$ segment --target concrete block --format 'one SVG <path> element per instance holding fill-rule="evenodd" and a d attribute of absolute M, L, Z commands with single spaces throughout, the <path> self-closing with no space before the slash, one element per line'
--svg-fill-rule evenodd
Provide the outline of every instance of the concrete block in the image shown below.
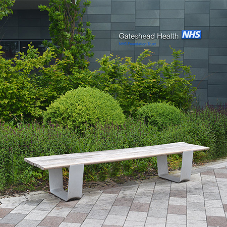
<path fill-rule="evenodd" d="M 160 10 L 160 18 L 174 18 L 172 19 L 180 18 L 184 18 L 184 10 Z"/>
<path fill-rule="evenodd" d="M 130 14 L 135 14 L 135 2 L 127 2 L 121 1 L 120 3 L 118 2 L 112 1 L 112 15 L 116 15 L 123 14 L 121 15 Z"/>
<path fill-rule="evenodd" d="M 172 30 L 170 31 L 179 30 L 183 30 L 184 28 L 184 19 L 160 19 L 160 30 Z"/>
<path fill-rule="evenodd" d="M 216 41 L 219 39 L 226 39 L 227 35 L 227 27 L 210 27 L 210 39 L 216 39 Z"/>
<path fill-rule="evenodd" d="M 207 89 L 208 87 L 208 80 L 206 79 L 202 80 L 194 80 L 192 83 L 193 86 L 196 87 L 198 88 L 196 89 Z"/>
<path fill-rule="evenodd" d="M 92 43 L 94 46 L 95 47 L 91 50 L 96 51 L 96 50 L 100 51 L 106 51 L 110 50 L 110 45 L 111 47 L 110 42 L 111 44 L 110 39 L 96 39 L 92 41 Z"/>
<path fill-rule="evenodd" d="M 210 18 L 227 18 L 227 9 L 219 9 L 217 10 L 210 10 Z"/>
<path fill-rule="evenodd" d="M 204 68 L 204 69 L 208 67 L 208 59 L 184 59 L 184 64 L 192 67 L 193 68 Z"/>
<path fill-rule="evenodd" d="M 209 20 L 210 22 L 209 14 L 186 14 L 185 17 L 185 26 L 209 26 Z"/>
<path fill-rule="evenodd" d="M 208 97 L 214 97 L 227 98 L 227 85 L 225 84 L 221 84 L 223 85 L 208 85 Z"/>
<path fill-rule="evenodd" d="M 222 39 L 216 40 L 218 39 L 210 39 L 209 42 L 209 48 L 226 48 L 227 46 L 227 40 L 226 39 Z"/>
<path fill-rule="evenodd" d="M 159 19 L 159 14 L 160 10 L 151 10 L 146 9 L 142 10 L 136 10 L 136 18 L 146 18 L 150 19 L 154 18 Z"/>
<path fill-rule="evenodd" d="M 132 22 L 130 23 L 135 22 L 135 15 L 133 14 L 131 15 L 111 15 L 111 22 Z"/>
<path fill-rule="evenodd" d="M 208 84 L 211 85 L 218 85 L 227 84 L 227 74 L 225 73 L 210 73 L 208 79 Z"/>
<path fill-rule="evenodd" d="M 138 26 L 159 26 L 159 19 L 136 19 L 136 21 L 135 25 Z"/>
<path fill-rule="evenodd" d="M 222 26 L 222 27 L 226 26 L 227 22 L 227 18 L 210 18 L 210 26 Z"/>
<path fill-rule="evenodd" d="M 160 9 L 160 0 L 151 0 L 153 1 L 147 0 L 136 0 L 136 11 L 139 10 L 155 10 Z"/>
<path fill-rule="evenodd" d="M 207 66 L 206 68 L 198 68 L 194 67 L 192 68 L 191 69 L 191 74 L 194 75 L 195 75 L 195 79 L 198 80 L 207 80 L 209 77 L 208 70 Z M 185 65 L 189 65 L 187 64 L 185 63 Z"/>
<path fill-rule="evenodd" d="M 222 9 L 227 9 L 227 2 L 224 0 L 210 0 L 210 9 L 219 9 L 224 10 Z"/>
<path fill-rule="evenodd" d="M 208 59 L 208 48 L 199 48 L 189 47 L 185 47 L 184 50 L 184 59 Z"/>
<path fill-rule="evenodd" d="M 87 14 L 111 14 L 111 6 L 93 6 L 95 7 L 89 6 L 87 10 Z"/>
<path fill-rule="evenodd" d="M 111 15 L 105 15 L 107 14 L 103 15 L 104 14 L 98 15 L 92 14 L 88 14 L 87 16 L 87 20 L 91 22 L 91 26 L 93 22 L 94 23 L 107 23 L 109 22 L 110 24 L 111 20 Z"/>
<path fill-rule="evenodd" d="M 209 56 L 209 64 L 227 64 L 227 56 Z"/>
<path fill-rule="evenodd" d="M 214 64 L 210 64 L 209 67 L 209 72 L 214 73 L 222 72 L 226 72 L 227 74 L 227 65 L 225 64 L 226 65 Z"/>
<path fill-rule="evenodd" d="M 201 38 L 203 39 L 193 40 L 183 40 L 184 46 L 185 47 L 194 47 L 194 48 L 196 47 L 201 48 L 205 48 L 209 47 L 209 39 L 205 39 Z"/>
<path fill-rule="evenodd" d="M 111 30 L 111 23 L 91 23 L 90 28 L 92 30 L 99 30 L 100 31 L 105 30 L 106 31 Z"/>
<path fill-rule="evenodd" d="M 160 0 L 160 9 L 173 9 L 175 10 L 180 9 L 184 9 L 184 5 L 185 5 L 184 1 L 180 0 Z"/>
<path fill-rule="evenodd" d="M 92 34 L 95 35 L 95 39 L 110 39 L 111 37 L 111 31 L 105 30 L 107 31 L 92 31 Z"/>
<path fill-rule="evenodd" d="M 158 33 L 160 32 L 160 28 L 157 26 L 152 26 L 148 27 L 144 26 L 139 26 L 137 27 L 136 25 L 135 30 L 136 35 L 138 33 L 145 34 L 149 34 Z"/>
<path fill-rule="evenodd" d="M 129 30 L 135 30 L 135 23 L 112 23 L 111 25 L 111 29 L 114 30 L 128 31 Z"/>
<path fill-rule="evenodd" d="M 201 14 L 199 13 L 205 14 L 203 13 L 209 14 L 210 7 L 210 3 L 208 1 L 206 2 L 201 2 L 197 1 L 199 2 L 185 2 L 185 14 Z"/>

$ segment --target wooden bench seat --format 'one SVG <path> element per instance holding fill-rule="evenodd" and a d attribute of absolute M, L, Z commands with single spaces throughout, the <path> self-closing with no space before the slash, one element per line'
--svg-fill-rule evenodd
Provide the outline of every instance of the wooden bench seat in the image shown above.
<path fill-rule="evenodd" d="M 158 176 L 172 181 L 179 182 L 183 181 L 190 180 L 193 155 L 194 150 L 195 151 L 207 150 L 210 147 L 198 146 L 200 145 L 189 144 L 182 142 L 168 144 L 141 147 L 111 150 L 69 154 L 46 156 L 26 158 L 24 160 L 30 164 L 40 168 L 43 170 L 49 170 L 49 175 L 50 191 L 57 196 L 66 201 L 75 198 L 82 198 L 82 193 L 83 177 L 84 165 L 112 162 L 152 157 L 157 156 L 158 172 Z M 167 155 L 174 154 L 182 154 L 183 154 L 182 160 L 182 164 L 181 173 L 180 177 L 172 176 L 168 174 Z M 63 185 L 62 168 L 67 167 L 69 168 L 69 173 L 68 192 L 63 190 Z"/>

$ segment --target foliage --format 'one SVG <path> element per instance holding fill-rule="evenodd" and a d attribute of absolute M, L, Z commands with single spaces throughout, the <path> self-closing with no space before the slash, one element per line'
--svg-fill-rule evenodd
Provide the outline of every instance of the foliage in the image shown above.
<path fill-rule="evenodd" d="M 195 88 L 193 88 L 191 82 L 195 79 L 191 74 L 189 66 L 184 66 L 179 59 L 182 54 L 181 50 L 177 51 L 173 50 L 173 61 L 169 64 L 164 60 L 160 60 L 156 62 L 149 61 L 146 65 L 143 61 L 152 54 L 150 50 L 146 50 L 137 58 L 136 62 L 132 62 L 131 57 L 119 58 L 121 57 L 112 58 L 114 55 L 106 56 L 106 55 L 98 61 L 100 68 L 94 72 L 93 76 L 94 86 L 109 93 L 118 100 L 125 113 L 134 116 L 137 110 L 145 104 L 155 102 L 161 102 L 165 101 L 170 103 L 181 109 L 186 110 L 190 108 Z M 184 78 L 179 76 L 184 75 Z"/>
<path fill-rule="evenodd" d="M 184 113 L 181 112 L 181 110 L 167 103 L 153 103 L 145 105 L 138 110 L 137 114 L 139 118 L 143 120 L 148 124 L 155 126 L 160 130 L 170 126 L 181 124 L 181 123 L 185 118 Z"/>
<path fill-rule="evenodd" d="M 194 152 L 194 163 L 200 163 L 222 157 L 226 157 L 227 153 L 226 147 L 227 135 L 226 119 L 227 113 L 226 107 L 222 108 L 214 108 L 209 106 L 202 110 L 195 110 L 187 115 L 185 120 L 181 124 L 166 128 L 160 131 L 155 127 L 148 125 L 137 119 L 128 118 L 122 126 L 112 125 L 96 125 L 96 127 L 91 127 L 87 124 L 87 130 L 81 135 L 75 131 L 55 125 L 51 124 L 46 127 L 37 123 L 29 124 L 20 123 L 15 126 L 8 124 L 0 124 L 0 190 L 2 191 L 10 185 L 24 185 L 24 189 L 31 189 L 34 184 L 41 179 L 47 179 L 48 173 L 30 165 L 24 162 L 24 157 L 82 152 L 89 152 L 101 150 L 115 149 L 146 146 L 170 143 L 183 141 L 186 142 L 210 147 L 210 150 L 206 151 Z M 94 180 L 104 180 L 109 177 L 116 179 L 120 176 L 131 176 L 143 178 L 152 174 L 157 170 L 156 158 L 148 158 L 146 159 L 131 160 L 114 163 L 108 163 L 85 166 L 84 177 L 85 181 Z M 180 155 L 174 155 L 167 158 L 171 168 L 179 168 L 181 157 Z"/>
<path fill-rule="evenodd" d="M 101 124 L 109 123 L 107 124 L 119 124 L 119 125 L 123 123 L 125 119 L 123 112 L 116 100 L 108 94 L 100 91 L 95 88 L 86 87 L 86 88 L 80 87 L 75 90 L 68 91 L 67 93 L 56 100 L 49 106 L 44 114 L 44 124 L 46 124 L 50 121 L 53 123 L 57 123 L 69 128 L 74 129 L 84 129 L 84 124 L 87 123 L 90 125 Z"/>
<path fill-rule="evenodd" d="M 78 88 L 79 85 L 84 86 L 89 82 L 89 71 L 80 72 L 76 68 L 71 75 L 66 75 L 64 71 L 64 66 L 70 62 L 71 65 L 72 61 L 72 54 L 68 51 L 63 51 L 65 58 L 62 60 L 56 59 L 56 55 L 52 48 L 48 48 L 42 55 L 30 44 L 26 54 L 24 53 L 19 53 L 12 59 L 8 60 L 2 57 L 2 52 L 0 46 L 0 119 L 7 121 L 9 121 L 13 118 L 21 118 L 22 114 L 25 121 L 31 121 L 35 119 L 42 121 L 42 113 L 51 103 L 54 100 L 71 89 Z M 86 73 L 86 77 L 82 76 Z"/>
<path fill-rule="evenodd" d="M 90 26 L 90 22 L 86 22 L 86 28 L 84 28 L 84 24 L 82 20 L 87 7 L 90 5 L 90 1 L 85 0 L 83 3 L 83 6 L 81 6 L 81 0 L 74 1 L 68 0 L 50 0 L 49 6 L 42 5 L 38 7 L 43 11 L 47 11 L 49 14 L 49 18 L 50 24 L 49 29 L 52 42 L 44 41 L 44 45 L 53 47 L 58 56 L 62 59 L 66 59 L 63 53 L 64 49 L 70 51 L 73 61 L 65 65 L 64 70 L 67 74 L 70 74 L 72 68 L 76 67 L 80 69 L 85 69 L 89 66 L 88 58 L 93 56 L 93 53 L 90 52 L 93 46 L 91 42 L 94 38 L 91 31 L 88 27 Z"/>
<path fill-rule="evenodd" d="M 12 9 L 10 8 L 14 5 L 15 1 L 16 0 L 1 0 L 0 3 L 0 19 L 1 21 L 3 17 L 7 16 L 12 13 L 13 13 Z"/>

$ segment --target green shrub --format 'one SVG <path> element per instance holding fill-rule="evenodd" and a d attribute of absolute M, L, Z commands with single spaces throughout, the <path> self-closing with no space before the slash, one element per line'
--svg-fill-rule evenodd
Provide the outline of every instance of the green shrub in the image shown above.
<path fill-rule="evenodd" d="M 152 55 L 151 51 L 147 50 L 140 54 L 140 55 L 134 63 L 130 57 L 121 58 L 117 57 L 113 58 L 113 55 L 108 56 L 104 55 L 98 62 L 100 64 L 100 68 L 92 73 L 92 86 L 94 86 L 101 90 L 106 91 L 118 100 L 125 114 L 129 116 L 135 116 L 138 109 L 147 103 L 162 102 L 168 102 L 181 109 L 186 110 L 190 109 L 194 96 L 193 97 L 195 89 L 192 85 L 194 77 L 191 73 L 189 66 L 184 66 L 182 62 L 179 59 L 183 53 L 180 50 L 176 52 L 173 48 L 173 60 L 170 64 L 164 60 L 154 61 L 146 60 Z"/>
<path fill-rule="evenodd" d="M 166 103 L 153 103 L 145 105 L 138 110 L 138 117 L 143 120 L 148 124 L 150 124 L 157 127 L 158 129 L 162 129 L 172 125 L 176 125 L 180 124 L 185 117 L 185 115 L 177 108 L 173 106 Z"/>
<path fill-rule="evenodd" d="M 46 124 L 50 121 L 53 123 L 57 123 L 70 128 L 75 129 L 84 129 L 86 123 L 89 125 L 102 124 L 109 123 L 107 124 L 121 125 L 125 121 L 125 117 L 121 108 L 116 100 L 108 94 L 101 91 L 95 88 L 85 87 L 87 88 L 79 87 L 78 89 L 69 91 L 64 95 L 56 100 L 49 106 L 44 114 L 44 124 Z"/>

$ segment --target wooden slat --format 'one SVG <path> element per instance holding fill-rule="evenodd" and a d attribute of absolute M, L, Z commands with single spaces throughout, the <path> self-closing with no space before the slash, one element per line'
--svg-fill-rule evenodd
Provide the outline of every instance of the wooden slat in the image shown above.
<path fill-rule="evenodd" d="M 121 149 L 90 152 L 58 155 L 46 156 L 26 158 L 24 160 L 30 164 L 38 167 L 44 170 L 50 169 L 57 168 L 69 167 L 70 165 L 85 164 L 85 165 L 103 163 L 135 159 L 151 157 L 155 156 L 166 155 L 182 153 L 185 151 L 191 151 L 208 150 L 210 147 L 198 146 L 200 145 L 188 144 L 183 142 L 174 143 L 161 145 L 141 147 Z"/>

